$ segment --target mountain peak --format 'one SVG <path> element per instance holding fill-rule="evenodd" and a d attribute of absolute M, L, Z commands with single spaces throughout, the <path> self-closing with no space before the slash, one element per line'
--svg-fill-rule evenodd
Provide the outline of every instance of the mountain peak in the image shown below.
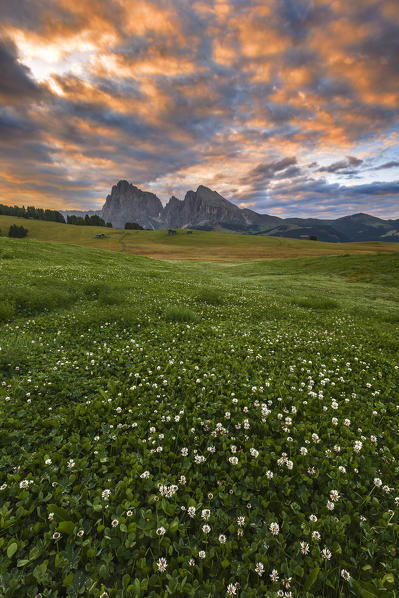
<path fill-rule="evenodd" d="M 204 192 L 217 193 L 217 192 L 201 184 L 202 185 L 199 185 L 196 192 L 198 193 L 200 192 Z"/>
<path fill-rule="evenodd" d="M 160 220 L 163 210 L 162 203 L 156 195 L 150 192 L 143 191 L 132 184 L 125 180 L 120 180 L 117 184 L 112 187 L 111 194 L 107 196 L 106 201 L 102 209 L 102 217 L 107 221 L 111 221 L 115 227 L 123 228 L 126 222 L 135 222 L 146 228 L 160 228 Z"/>

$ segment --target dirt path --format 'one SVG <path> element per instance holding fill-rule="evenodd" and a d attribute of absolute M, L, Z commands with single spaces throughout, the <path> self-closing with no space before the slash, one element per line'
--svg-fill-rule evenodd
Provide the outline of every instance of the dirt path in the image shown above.
<path fill-rule="evenodd" d="M 127 250 L 126 245 L 124 241 L 124 237 L 125 238 L 127 234 L 125 231 L 118 239 L 118 241 L 121 246 L 121 252 L 126 252 Z"/>

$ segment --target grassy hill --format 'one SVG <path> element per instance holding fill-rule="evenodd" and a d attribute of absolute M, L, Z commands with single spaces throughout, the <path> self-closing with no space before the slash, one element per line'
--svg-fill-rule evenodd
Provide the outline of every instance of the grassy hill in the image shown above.
<path fill-rule="evenodd" d="M 397 536 L 399 528 L 398 484 L 399 434 L 397 430 L 399 346 L 399 255 L 395 253 L 283 259 L 212 261 L 169 261 L 69 244 L 0 237 L 0 593 L 4 598 L 46 596 L 133 598 L 206 598 L 225 595 L 230 584 L 240 584 L 239 598 L 273 597 L 288 584 L 296 596 L 334 598 L 338 596 L 394 596 L 398 581 Z M 144 233 L 149 246 L 185 248 L 183 233 L 169 239 L 158 233 Z M 63 232 L 90 244 L 96 231 L 58 224 Z M 51 236 L 57 225 L 29 222 L 27 227 Z M 194 234 L 191 243 L 202 241 L 205 255 L 213 257 L 205 242 L 212 233 Z"/>
<path fill-rule="evenodd" d="M 354 243 L 326 243 L 305 240 L 215 232 L 195 231 L 189 235 L 183 230 L 179 230 L 176 235 L 169 236 L 166 230 L 156 231 L 128 231 L 98 227 L 90 227 L 69 225 L 36 220 L 28 220 L 5 216 L 0 216 L 0 229 L 3 235 L 7 234 L 9 226 L 14 223 L 22 224 L 29 230 L 28 239 L 72 244 L 165 259 L 210 260 L 221 260 L 248 259 L 252 260 L 295 257 L 372 253 L 378 252 L 389 253 L 399 253 L 399 244 L 374 242 Z M 96 240 L 95 233 L 105 233 L 105 238 Z"/>

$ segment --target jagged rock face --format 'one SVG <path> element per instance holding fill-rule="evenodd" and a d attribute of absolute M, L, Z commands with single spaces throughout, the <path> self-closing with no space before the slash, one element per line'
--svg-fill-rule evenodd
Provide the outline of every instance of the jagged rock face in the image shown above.
<path fill-rule="evenodd" d="M 124 180 L 112 187 L 111 194 L 107 198 L 102 210 L 102 218 L 107 222 L 112 222 L 113 226 L 119 228 L 124 228 L 125 222 L 135 222 L 146 228 L 153 229 L 160 228 L 163 210 L 162 204 L 158 197 L 152 193 L 142 191 L 138 188 Z"/>
<path fill-rule="evenodd" d="M 183 202 L 174 196 L 172 196 L 169 200 L 164 209 L 162 219 L 165 227 L 181 227 L 180 223 L 181 219 L 180 213 Z"/>
<path fill-rule="evenodd" d="M 216 226 L 223 226 L 223 224 L 230 224 L 245 225 L 246 221 L 241 209 L 225 199 L 215 191 L 203 186 L 199 186 L 197 191 L 188 191 L 183 201 L 181 201 L 174 197 L 171 198 L 164 211 L 164 220 L 167 225 L 182 228 Z"/>

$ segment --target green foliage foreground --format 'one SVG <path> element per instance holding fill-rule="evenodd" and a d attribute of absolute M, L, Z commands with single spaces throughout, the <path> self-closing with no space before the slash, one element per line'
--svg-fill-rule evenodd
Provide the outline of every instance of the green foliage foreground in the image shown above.
<path fill-rule="evenodd" d="M 399 470 L 398 397 L 399 350 L 398 258 L 394 256 L 331 258 L 240 264 L 169 263 L 94 250 L 22 240 L 0 239 L 0 420 L 0 596 L 11 597 L 222 597 L 393 597 L 398 595 Z M 347 274 L 368 266 L 369 282 L 350 282 Z"/>

